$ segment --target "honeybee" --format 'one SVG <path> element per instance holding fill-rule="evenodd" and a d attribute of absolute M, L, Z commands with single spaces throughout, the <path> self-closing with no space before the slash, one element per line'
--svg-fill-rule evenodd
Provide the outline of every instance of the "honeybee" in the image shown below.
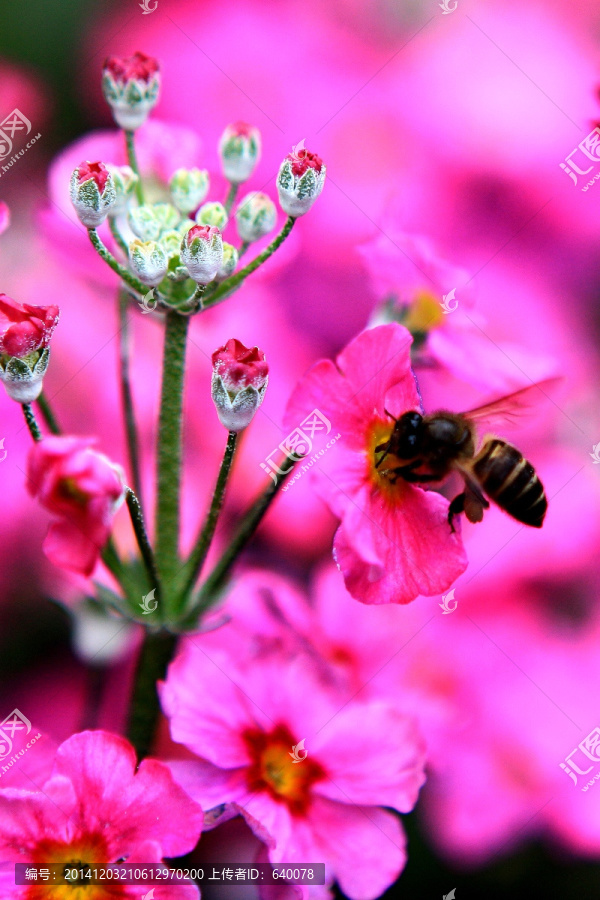
<path fill-rule="evenodd" d="M 463 512 L 471 523 L 481 522 L 484 512 L 490 505 L 486 496 L 519 522 L 537 528 L 541 527 L 547 510 L 547 501 L 543 486 L 533 467 L 515 446 L 499 438 L 487 436 L 477 445 L 478 426 L 485 420 L 488 425 L 494 422 L 511 420 L 513 416 L 531 406 L 541 391 L 557 380 L 550 378 L 485 405 L 460 414 L 442 410 L 426 415 L 413 411 L 406 412 L 397 419 L 386 412 L 396 422 L 389 440 L 375 447 L 375 453 L 381 453 L 375 464 L 380 473 L 394 483 L 399 478 L 412 483 L 442 482 L 455 470 L 464 479 L 464 490 L 451 501 L 448 513 L 449 526 L 454 533 L 454 518 Z M 386 459 L 389 466 L 381 468 Z"/>

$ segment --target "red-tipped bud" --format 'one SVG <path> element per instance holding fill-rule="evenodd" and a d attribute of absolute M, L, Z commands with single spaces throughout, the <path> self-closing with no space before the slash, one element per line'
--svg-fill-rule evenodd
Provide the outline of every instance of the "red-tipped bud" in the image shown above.
<path fill-rule="evenodd" d="M 129 58 L 109 57 L 104 64 L 102 79 L 102 86 L 105 98 L 111 107 L 117 124 L 125 130 L 135 130 L 141 126 L 158 100 L 160 85 L 160 72 L 157 60 L 137 51 Z"/>
<path fill-rule="evenodd" d="M 212 384 L 212 396 L 221 423 L 230 431 L 240 431 L 248 426 L 262 402 L 268 383 L 268 365 L 265 359 L 265 354 L 258 347 L 248 348 L 236 339 L 230 339 L 225 345 L 214 352 L 212 356 L 213 369 Z"/>

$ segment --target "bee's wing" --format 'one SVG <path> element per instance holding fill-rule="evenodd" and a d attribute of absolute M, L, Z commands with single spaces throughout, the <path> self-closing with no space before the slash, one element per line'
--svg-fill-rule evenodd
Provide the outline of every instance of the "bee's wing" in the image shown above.
<path fill-rule="evenodd" d="M 487 427 L 493 429 L 498 426 L 514 424 L 516 419 L 524 415 L 536 406 L 544 398 L 548 398 L 548 391 L 560 381 L 561 377 L 554 377 L 533 384 L 496 400 L 463 413 L 468 420 L 477 424 L 478 428 Z"/>

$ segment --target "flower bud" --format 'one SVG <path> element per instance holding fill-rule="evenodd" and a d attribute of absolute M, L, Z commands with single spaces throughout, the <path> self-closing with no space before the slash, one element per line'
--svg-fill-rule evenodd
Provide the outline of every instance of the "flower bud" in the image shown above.
<path fill-rule="evenodd" d="M 125 212 L 129 201 L 133 193 L 138 180 L 137 174 L 128 166 L 116 166 L 107 164 L 106 167 L 112 177 L 116 194 L 116 200 L 114 205 L 109 212 L 109 217 L 115 217 Z"/>
<path fill-rule="evenodd" d="M 207 170 L 201 170 L 197 168 L 189 169 L 180 168 L 173 174 L 169 186 L 173 202 L 180 212 L 186 215 L 197 209 L 207 195 L 209 188 L 209 175 Z"/>
<path fill-rule="evenodd" d="M 117 202 L 117 196 L 113 178 L 106 166 L 101 162 L 84 161 L 72 173 L 70 185 L 70 197 L 79 219 L 84 226 L 89 229 L 95 228 L 102 224 Z"/>
<path fill-rule="evenodd" d="M 174 230 L 180 222 L 180 215 L 173 205 L 165 203 L 147 204 L 129 209 L 128 219 L 130 228 L 141 241 L 157 241 L 163 232 Z"/>
<path fill-rule="evenodd" d="M 10 217 L 11 219 L 10 209 L 6 203 L 0 200 L 0 234 L 7 230 L 10 224 Z"/>
<path fill-rule="evenodd" d="M 237 266 L 239 258 L 238 250 L 232 245 L 224 241 L 223 246 L 223 260 L 216 277 L 218 281 L 223 280 L 233 274 Z"/>
<path fill-rule="evenodd" d="M 155 241 L 143 242 L 139 240 L 135 240 L 129 244 L 129 256 L 131 269 L 138 278 L 146 285 L 154 287 L 158 285 L 166 275 L 168 267 L 168 258 L 162 246 Z"/>
<path fill-rule="evenodd" d="M 248 180 L 252 174 L 260 158 L 261 152 L 261 139 L 259 130 L 243 122 L 239 122 L 227 126 L 219 142 L 219 152 L 221 157 L 224 175 L 232 183 L 239 184 Z"/>
<path fill-rule="evenodd" d="M 181 247 L 182 235 L 178 229 L 163 232 L 160 237 L 158 243 L 163 250 L 169 260 L 176 257 L 179 258 L 180 251 Z M 194 223 L 190 221 L 190 228 Z"/>
<path fill-rule="evenodd" d="M 245 242 L 255 241 L 271 232 L 276 225 L 277 213 L 274 203 L 266 194 L 258 192 L 251 192 L 243 198 L 236 211 L 236 223 L 239 236 Z"/>
<path fill-rule="evenodd" d="M 137 51 L 133 56 L 128 58 L 110 57 L 104 63 L 102 79 L 102 87 L 105 98 L 111 107 L 115 120 L 120 127 L 126 130 L 135 130 L 143 124 L 158 100 L 160 84 L 160 75 L 158 61 Z"/>
<path fill-rule="evenodd" d="M 277 184 L 280 205 L 287 215 L 295 218 L 304 214 L 309 210 L 322 191 L 326 175 L 326 168 L 319 156 L 304 149 L 289 154 L 282 163 L 277 178 Z"/>
<path fill-rule="evenodd" d="M 48 348 L 34 351 L 22 358 L 0 355 L 0 380 L 3 384 L 9 397 L 19 403 L 23 404 L 32 402 L 38 398 L 42 390 L 44 376 L 48 367 L 50 352 Z"/>
<path fill-rule="evenodd" d="M 264 352 L 256 347 L 249 349 L 236 339 L 232 339 L 212 354 L 213 371 L 211 387 L 212 396 L 221 424 L 230 431 L 239 432 L 248 426 L 262 402 L 268 382 L 268 367 Z"/>
<path fill-rule="evenodd" d="M 191 278 L 199 284 L 207 284 L 215 278 L 222 264 L 223 258 L 223 242 L 220 230 L 214 226 L 202 225 L 195 225 L 187 232 L 182 241 L 180 254 L 182 263 L 189 273 Z"/>
<path fill-rule="evenodd" d="M 60 312 L 58 307 L 54 305 L 46 307 L 18 303 L 4 294 L 0 294 L 0 379 L 4 384 L 9 396 L 20 403 L 30 403 L 38 397 L 42 389 L 42 380 L 49 362 L 49 354 L 48 345 L 59 319 Z"/>
<path fill-rule="evenodd" d="M 223 232 L 228 222 L 228 215 L 224 206 L 219 202 L 209 202 L 204 204 L 198 211 L 196 215 L 196 222 L 199 224 L 208 225 L 216 227 Z"/>

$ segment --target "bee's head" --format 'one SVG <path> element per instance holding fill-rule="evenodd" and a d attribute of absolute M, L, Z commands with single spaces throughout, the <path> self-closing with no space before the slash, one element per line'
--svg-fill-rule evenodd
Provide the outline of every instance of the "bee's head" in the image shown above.
<path fill-rule="evenodd" d="M 423 421 L 423 417 L 420 413 L 412 411 L 403 414 L 396 422 L 393 433 L 394 453 L 399 459 L 411 459 L 419 453 L 424 433 Z"/>

